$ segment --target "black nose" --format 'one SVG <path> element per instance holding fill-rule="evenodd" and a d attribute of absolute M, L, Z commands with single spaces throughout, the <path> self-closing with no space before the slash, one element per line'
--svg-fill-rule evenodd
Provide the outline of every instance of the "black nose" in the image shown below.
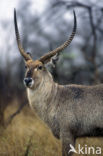
<path fill-rule="evenodd" d="M 31 81 L 32 83 L 32 78 L 28 77 L 23 79 L 25 80 L 24 81 L 27 86 Z"/>

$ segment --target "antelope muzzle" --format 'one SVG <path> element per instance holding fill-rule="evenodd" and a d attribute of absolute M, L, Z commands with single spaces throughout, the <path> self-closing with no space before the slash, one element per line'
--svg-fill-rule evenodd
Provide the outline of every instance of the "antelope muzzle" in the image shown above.
<path fill-rule="evenodd" d="M 29 88 L 31 88 L 33 86 L 34 82 L 34 80 L 30 77 L 25 77 L 24 80 L 24 85 Z"/>

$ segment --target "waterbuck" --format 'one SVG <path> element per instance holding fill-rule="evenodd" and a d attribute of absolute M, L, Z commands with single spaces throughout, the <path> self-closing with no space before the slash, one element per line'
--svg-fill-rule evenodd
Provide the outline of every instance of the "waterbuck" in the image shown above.
<path fill-rule="evenodd" d="M 24 83 L 27 89 L 27 94 L 29 102 L 31 108 L 35 110 L 39 116 L 51 129 L 55 137 L 60 138 L 62 142 L 62 156 L 70 156 L 74 153 L 70 152 L 71 150 L 71 146 L 74 147 L 75 145 L 75 141 L 77 137 L 88 136 L 103 136 L 103 84 L 94 86 L 74 85 L 76 84 L 70 85 L 60 85 L 54 82 L 52 76 L 45 66 L 53 57 L 54 56 L 60 52 L 70 44 L 75 35 L 76 31 L 76 25 L 77 25 L 75 12 L 73 12 L 74 14 L 74 25 L 72 33 L 68 40 L 62 45 L 54 50 L 47 53 L 45 55 L 34 61 L 29 54 L 25 52 L 22 46 L 20 39 L 16 16 L 16 10 L 14 10 L 14 21 L 16 37 L 19 50 L 22 56 L 24 57 L 26 69 L 26 75 L 25 73 Z"/>

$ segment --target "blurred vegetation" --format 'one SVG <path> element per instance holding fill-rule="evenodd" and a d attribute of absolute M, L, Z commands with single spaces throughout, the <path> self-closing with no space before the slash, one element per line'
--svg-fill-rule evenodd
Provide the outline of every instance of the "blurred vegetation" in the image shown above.
<path fill-rule="evenodd" d="M 68 37 L 72 31 L 73 23 L 73 9 L 75 10 L 77 17 L 77 33 L 71 45 L 59 54 L 59 61 L 58 61 L 55 68 L 49 65 L 48 68 L 52 74 L 55 81 L 61 84 L 68 84 L 73 83 L 80 84 L 91 85 L 103 82 L 103 43 L 102 45 L 103 37 L 103 1 L 91 0 L 84 0 L 86 1 L 78 0 L 48 0 L 44 8 L 41 12 L 38 5 L 38 11 L 32 8 L 35 2 L 31 2 L 30 0 L 26 0 L 19 3 L 17 7 L 17 12 L 18 20 L 22 42 L 25 50 L 31 53 L 33 58 L 36 59 L 43 55 L 45 53 L 55 48 L 64 42 Z M 32 113 L 27 106 L 28 102 L 27 100 L 25 88 L 23 84 L 23 80 L 25 69 L 23 60 L 18 51 L 14 30 L 13 20 L 7 21 L 3 20 L 0 24 L 2 31 L 3 36 L 4 44 L 0 44 L 0 99 L 0 123 L 1 127 L 0 134 L 0 154 L 4 149 L 4 156 L 5 154 L 5 149 L 8 149 L 8 155 L 25 155 L 29 140 L 32 146 L 27 148 L 29 148 L 35 153 L 32 155 L 41 156 L 41 150 L 45 156 L 56 155 L 60 155 L 60 143 L 53 138 L 48 130 L 41 128 L 41 120 L 39 124 L 39 122 L 35 116 L 33 117 Z M 103 142 L 98 140 L 89 140 L 89 143 L 103 144 Z M 88 142 L 88 138 L 87 140 L 83 140 L 80 142 Z M 8 115 L 5 119 L 5 112 Z M 32 140 L 30 140 L 31 135 L 33 135 Z M 29 134 L 29 128 L 32 129 Z M 47 143 L 47 138 L 50 139 Z M 16 150 L 19 153 L 15 153 Z M 43 131 L 41 136 L 41 131 Z M 9 113 L 8 108 L 10 111 Z M 37 132 L 36 130 L 37 125 Z"/>

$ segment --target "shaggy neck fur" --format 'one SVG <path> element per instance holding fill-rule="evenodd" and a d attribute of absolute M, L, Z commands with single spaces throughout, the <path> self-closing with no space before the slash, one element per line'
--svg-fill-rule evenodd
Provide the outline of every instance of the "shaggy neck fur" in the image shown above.
<path fill-rule="evenodd" d="M 47 114 L 48 110 L 48 109 L 52 109 L 50 108 L 55 109 L 51 107 L 52 102 L 56 99 L 53 99 L 53 96 L 54 98 L 57 92 L 57 84 L 55 83 L 54 82 L 50 73 L 49 73 L 45 75 L 45 78 L 44 76 L 38 88 L 34 89 L 29 89 L 28 87 L 27 92 L 30 105 L 41 118 L 42 119 L 46 122 L 48 122 L 47 119 L 49 115 L 50 117 L 50 112 L 49 110 L 49 114 Z"/>

